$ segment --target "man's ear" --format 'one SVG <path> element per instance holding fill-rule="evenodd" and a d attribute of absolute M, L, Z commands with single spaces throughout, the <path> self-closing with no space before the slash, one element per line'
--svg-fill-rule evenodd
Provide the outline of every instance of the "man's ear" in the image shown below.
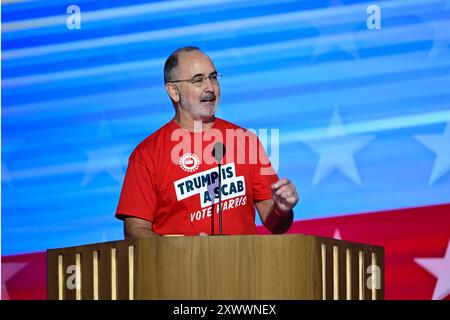
<path fill-rule="evenodd" d="M 165 84 L 166 90 L 167 92 L 170 97 L 173 101 L 178 102 L 180 101 L 180 96 L 178 90 L 178 88 L 172 83 L 167 83 Z"/>

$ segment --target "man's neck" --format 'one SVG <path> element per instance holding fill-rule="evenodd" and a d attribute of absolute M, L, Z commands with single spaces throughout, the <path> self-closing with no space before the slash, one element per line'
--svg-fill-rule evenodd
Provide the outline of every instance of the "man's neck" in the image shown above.
<path fill-rule="evenodd" d="M 174 118 L 173 119 L 180 127 L 189 131 L 192 132 L 199 129 L 201 123 L 201 131 L 205 131 L 213 127 L 216 119 L 214 115 L 212 116 L 208 119 L 199 120 L 193 119 L 194 118 L 188 116 L 184 116 L 180 113 L 176 113 Z"/>

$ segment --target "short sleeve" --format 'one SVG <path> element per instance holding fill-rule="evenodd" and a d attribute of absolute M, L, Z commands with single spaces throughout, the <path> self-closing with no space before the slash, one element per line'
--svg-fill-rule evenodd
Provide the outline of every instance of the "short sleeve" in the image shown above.
<path fill-rule="evenodd" d="M 265 150 L 258 138 L 257 140 L 258 146 L 258 150 L 257 163 L 251 165 L 252 171 L 252 183 L 253 199 L 255 202 L 265 200 L 272 199 L 272 192 L 271 185 L 279 180 L 278 176 L 275 170 L 274 170 Z"/>
<path fill-rule="evenodd" d="M 116 217 L 122 220 L 128 216 L 139 218 L 152 222 L 153 221 L 156 205 L 156 190 L 154 187 L 154 176 L 150 168 L 145 164 L 133 158 L 133 155 L 129 160 L 127 170 L 122 188 L 118 205 L 116 212 Z"/>

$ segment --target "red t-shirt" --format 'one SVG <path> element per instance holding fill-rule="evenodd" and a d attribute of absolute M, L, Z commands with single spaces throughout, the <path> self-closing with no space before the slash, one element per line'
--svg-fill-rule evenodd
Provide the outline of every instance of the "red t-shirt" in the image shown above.
<path fill-rule="evenodd" d="M 164 235 L 172 234 L 197 235 L 201 232 L 212 234 L 214 221 L 214 233 L 218 235 L 218 198 L 221 190 L 223 234 L 257 234 L 254 203 L 263 200 L 272 199 L 271 184 L 277 181 L 278 177 L 271 165 L 264 149 L 256 135 L 229 122 L 217 118 L 212 129 L 201 132 L 190 132 L 181 128 L 173 119 L 139 144 L 131 154 L 116 213 L 117 218 L 122 219 L 127 216 L 136 217 L 152 222 L 154 232 Z M 225 145 L 226 151 L 222 161 L 221 188 L 218 187 L 219 181 L 218 166 L 212 155 L 215 142 L 221 142 Z"/>

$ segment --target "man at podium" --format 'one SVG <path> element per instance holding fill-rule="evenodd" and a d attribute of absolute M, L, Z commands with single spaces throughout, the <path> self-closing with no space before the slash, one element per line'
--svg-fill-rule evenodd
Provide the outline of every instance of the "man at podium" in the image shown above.
<path fill-rule="evenodd" d="M 131 154 L 116 213 L 116 217 L 124 221 L 124 231 L 126 239 L 149 237 L 161 235 L 238 234 L 257 234 L 255 222 L 255 206 L 264 225 L 273 233 L 285 233 L 293 222 L 293 209 L 299 198 L 294 184 L 287 179 L 279 179 L 268 158 L 263 146 L 256 135 L 245 129 L 215 116 L 220 98 L 220 75 L 211 59 L 197 47 L 183 47 L 172 53 L 167 59 L 164 66 L 165 87 L 175 109 L 175 115 L 170 121 L 140 143 Z"/>

